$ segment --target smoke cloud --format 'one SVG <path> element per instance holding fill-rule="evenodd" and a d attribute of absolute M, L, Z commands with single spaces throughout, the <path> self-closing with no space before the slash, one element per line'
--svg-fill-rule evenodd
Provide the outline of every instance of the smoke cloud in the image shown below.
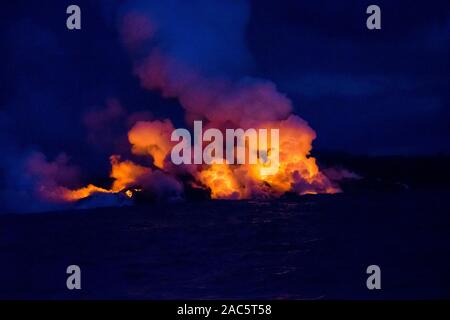
<path fill-rule="evenodd" d="M 276 175 L 268 177 L 262 174 L 262 168 L 245 165 L 175 166 L 168 161 L 172 144 L 169 138 L 175 127 L 170 119 L 156 119 L 148 112 L 129 114 L 117 99 L 108 99 L 105 107 L 85 112 L 80 119 L 87 140 L 92 146 L 110 151 L 110 186 L 99 187 L 91 184 L 79 189 L 80 169 L 70 165 L 68 156 L 60 155 L 50 162 L 41 152 L 21 156 L 7 173 L 9 177 L 16 175 L 14 184 L 1 193 L 7 198 L 16 191 L 25 195 L 13 199 L 34 199 L 28 203 L 45 203 L 49 205 L 36 210 L 66 207 L 83 198 L 82 207 L 127 204 L 126 197 L 139 190 L 155 199 L 180 200 L 187 187 L 208 190 L 212 198 L 241 199 L 278 196 L 289 191 L 301 194 L 340 191 L 320 171 L 314 159 L 309 155 L 316 132 L 302 119 L 293 113 L 293 106 L 288 97 L 279 91 L 272 81 L 252 77 L 252 60 L 245 43 L 245 33 L 251 8 L 247 1 L 210 0 L 183 1 L 179 0 L 157 1 L 123 1 L 118 9 L 118 32 L 132 62 L 132 72 L 138 79 L 143 89 L 160 93 L 164 98 L 175 98 L 185 111 L 185 123 L 189 128 L 195 120 L 203 120 L 206 127 L 224 128 L 275 128 L 280 130 L 280 169 Z"/>

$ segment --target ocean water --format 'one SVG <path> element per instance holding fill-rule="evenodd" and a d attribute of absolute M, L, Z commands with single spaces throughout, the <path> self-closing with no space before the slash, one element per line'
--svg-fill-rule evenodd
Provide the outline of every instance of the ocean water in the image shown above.
<path fill-rule="evenodd" d="M 7 299 L 404 299 L 450 298 L 450 191 L 446 190 L 424 191 L 350 193 L 261 201 L 211 201 L 145 205 L 117 208 L 107 208 L 40 214 L 0 215 L 0 298 Z M 81 290 L 67 290 L 66 285 L 66 267 L 73 264 L 81 266 Z M 381 268 L 381 290 L 368 290 L 366 286 L 366 267 L 374 264 Z"/>

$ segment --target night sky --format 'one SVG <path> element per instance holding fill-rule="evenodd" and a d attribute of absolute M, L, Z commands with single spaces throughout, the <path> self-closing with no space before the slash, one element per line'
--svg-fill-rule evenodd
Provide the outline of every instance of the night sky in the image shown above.
<path fill-rule="evenodd" d="M 293 102 L 295 113 L 305 119 L 317 133 L 314 149 L 373 155 L 408 155 L 450 153 L 450 119 L 449 63 L 450 49 L 450 6 L 448 0 L 423 2 L 399 1 L 375 1 L 382 11 L 382 30 L 369 31 L 366 27 L 366 8 L 374 1 L 232 1 L 227 5 L 212 1 L 198 1 L 178 6 L 179 1 L 80 1 L 56 1 L 9 1 L 3 4 L 0 15 L 1 58 L 2 62 L 0 100 L 1 141 L 4 152 L 3 166 L 15 155 L 37 149 L 52 158 L 62 151 L 82 167 L 97 170 L 99 165 L 107 167 L 110 150 L 88 142 L 90 136 L 119 136 L 127 130 L 126 123 L 112 121 L 90 134 L 83 121 L 87 113 L 104 108 L 108 104 L 120 104 L 128 115 L 136 112 L 149 114 L 152 118 L 171 118 L 176 126 L 182 126 L 184 113 L 177 100 L 164 98 L 158 93 L 143 89 L 133 71 L 133 62 L 121 39 L 118 24 L 122 13 L 131 7 L 135 9 L 150 4 L 168 23 L 168 36 L 183 34 L 183 39 L 175 50 L 178 55 L 206 73 L 234 78 L 249 76 L 272 80 Z M 82 12 L 82 31 L 69 31 L 66 27 L 66 6 L 78 3 Z M 196 20 L 207 21 L 215 21 L 218 30 L 210 31 L 208 24 L 192 24 Z"/>

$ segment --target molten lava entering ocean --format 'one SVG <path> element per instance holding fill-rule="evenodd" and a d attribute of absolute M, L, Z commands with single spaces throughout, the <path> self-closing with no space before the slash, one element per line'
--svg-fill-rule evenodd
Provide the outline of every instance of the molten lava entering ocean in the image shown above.
<path fill-rule="evenodd" d="M 128 133 L 128 141 L 135 159 L 141 157 L 154 160 L 152 165 L 123 160 L 120 155 L 112 155 L 110 176 L 114 182 L 107 189 L 92 185 L 77 189 L 70 189 L 60 185 L 45 189 L 43 193 L 45 198 L 58 202 L 72 202 L 86 198 L 93 194 L 124 192 L 128 197 L 133 197 L 133 190 L 141 190 L 157 198 L 182 199 L 188 189 L 205 190 L 214 199 L 240 199 L 278 197 L 287 192 L 299 194 L 334 193 L 341 191 L 319 169 L 315 159 L 309 155 L 316 135 L 314 131 L 303 119 L 293 113 L 292 103 L 286 96 L 278 91 L 274 83 L 269 81 L 245 76 L 231 79 L 225 76 L 204 72 L 204 65 L 198 65 L 198 58 L 194 64 L 177 51 L 178 45 L 184 46 L 184 30 L 170 29 L 173 25 L 158 21 L 158 16 L 144 10 L 143 13 L 134 11 L 123 14 L 121 35 L 134 63 L 134 72 L 144 89 L 160 92 L 163 98 L 176 99 L 185 111 L 185 121 L 190 125 L 197 121 L 202 121 L 206 130 L 189 148 L 203 148 L 216 149 L 213 153 L 214 161 L 210 163 L 176 164 L 171 161 L 171 151 L 175 145 L 171 138 L 174 128 L 171 120 L 134 121 Z M 253 163 L 235 162 L 224 156 L 229 150 L 208 147 L 205 143 L 215 144 L 218 136 L 225 135 L 227 129 L 277 130 L 278 143 L 242 142 L 230 148 L 234 153 L 257 154 L 260 161 Z M 220 38 L 203 38 L 204 46 L 195 47 L 189 46 L 199 56 L 208 53 L 205 48 L 214 49 Z M 276 154 L 278 162 L 275 170 L 265 161 Z M 244 27 L 245 19 L 242 15 L 241 27 L 235 30 L 241 38 L 240 28 Z M 214 129 L 216 137 L 205 136 L 209 129 Z M 235 57 L 219 57 L 229 62 Z M 171 31 L 175 32 L 172 37 L 165 38 Z M 210 21 L 191 21 L 200 24 Z M 122 114 L 116 107 L 114 114 Z M 223 31 L 230 28 L 218 28 Z"/>
<path fill-rule="evenodd" d="M 261 162 L 253 164 L 229 164 L 225 158 L 222 163 L 202 164 L 186 164 L 176 165 L 171 162 L 170 152 L 174 144 L 170 138 L 173 127 L 169 120 L 161 121 L 145 121 L 137 122 L 127 135 L 134 154 L 153 158 L 153 167 L 147 167 L 128 160 L 122 160 L 116 155 L 111 156 L 111 177 L 114 181 L 110 188 L 106 189 L 91 185 L 76 190 L 64 189 L 57 193 L 62 201 L 74 201 L 88 197 L 95 193 L 117 193 L 125 190 L 126 196 L 133 197 L 133 189 L 137 188 L 164 196 L 164 194 L 177 194 L 181 196 L 184 188 L 188 187 L 201 188 L 209 191 L 212 199 L 240 199 L 278 197 L 287 192 L 294 192 L 298 194 L 332 193 L 339 192 L 339 188 L 331 183 L 326 176 L 320 172 L 315 159 L 309 156 L 312 141 L 315 136 L 314 131 L 302 120 L 298 116 L 291 115 L 286 120 L 269 123 L 270 127 L 279 129 L 280 134 L 278 150 L 271 148 L 272 152 L 279 152 L 279 168 L 271 174 L 264 170 L 266 165 Z M 246 144 L 247 155 L 251 152 L 250 145 Z"/>

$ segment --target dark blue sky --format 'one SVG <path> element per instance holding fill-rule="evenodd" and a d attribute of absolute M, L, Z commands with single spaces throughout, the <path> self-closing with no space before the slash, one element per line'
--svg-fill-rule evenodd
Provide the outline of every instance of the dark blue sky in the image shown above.
<path fill-rule="evenodd" d="M 214 50 L 204 51 L 200 63 L 214 63 L 223 56 L 235 64 L 222 65 L 232 77 L 238 68 L 240 74 L 270 79 L 292 99 L 296 113 L 308 121 L 317 133 L 315 149 L 374 155 L 387 154 L 433 154 L 450 152 L 450 93 L 449 89 L 450 23 L 450 4 L 447 0 L 418 3 L 409 1 L 268 1 L 254 0 L 233 12 L 225 10 L 206 11 L 213 19 L 229 20 L 231 26 L 238 13 L 246 15 L 247 22 L 243 31 L 245 54 L 236 54 L 234 46 L 227 47 L 226 36 Z M 155 117 L 170 117 L 178 126 L 183 123 L 183 110 L 175 100 L 161 98 L 158 93 L 143 90 L 132 72 L 132 62 L 120 39 L 117 19 L 127 1 L 12 1 L 2 4 L 0 19 L 1 58 L 2 63 L 0 101 L 1 143 L 10 151 L 37 149 L 51 156 L 65 150 L 76 162 L 106 165 L 105 158 L 112 152 L 88 145 L 86 130 L 82 120 L 86 112 L 104 107 L 108 99 L 116 99 L 130 112 L 150 111 Z M 82 11 L 82 31 L 67 31 L 65 8 L 70 4 L 78 4 Z M 374 3 L 382 8 L 382 30 L 370 31 L 366 28 L 366 7 Z M 104 133 L 112 136 L 126 132 L 125 124 L 118 124 Z M 184 10 L 183 14 L 202 15 L 206 12 Z M 198 32 L 192 35 L 193 47 L 199 42 Z M 170 19 L 175 26 L 183 17 Z"/>

